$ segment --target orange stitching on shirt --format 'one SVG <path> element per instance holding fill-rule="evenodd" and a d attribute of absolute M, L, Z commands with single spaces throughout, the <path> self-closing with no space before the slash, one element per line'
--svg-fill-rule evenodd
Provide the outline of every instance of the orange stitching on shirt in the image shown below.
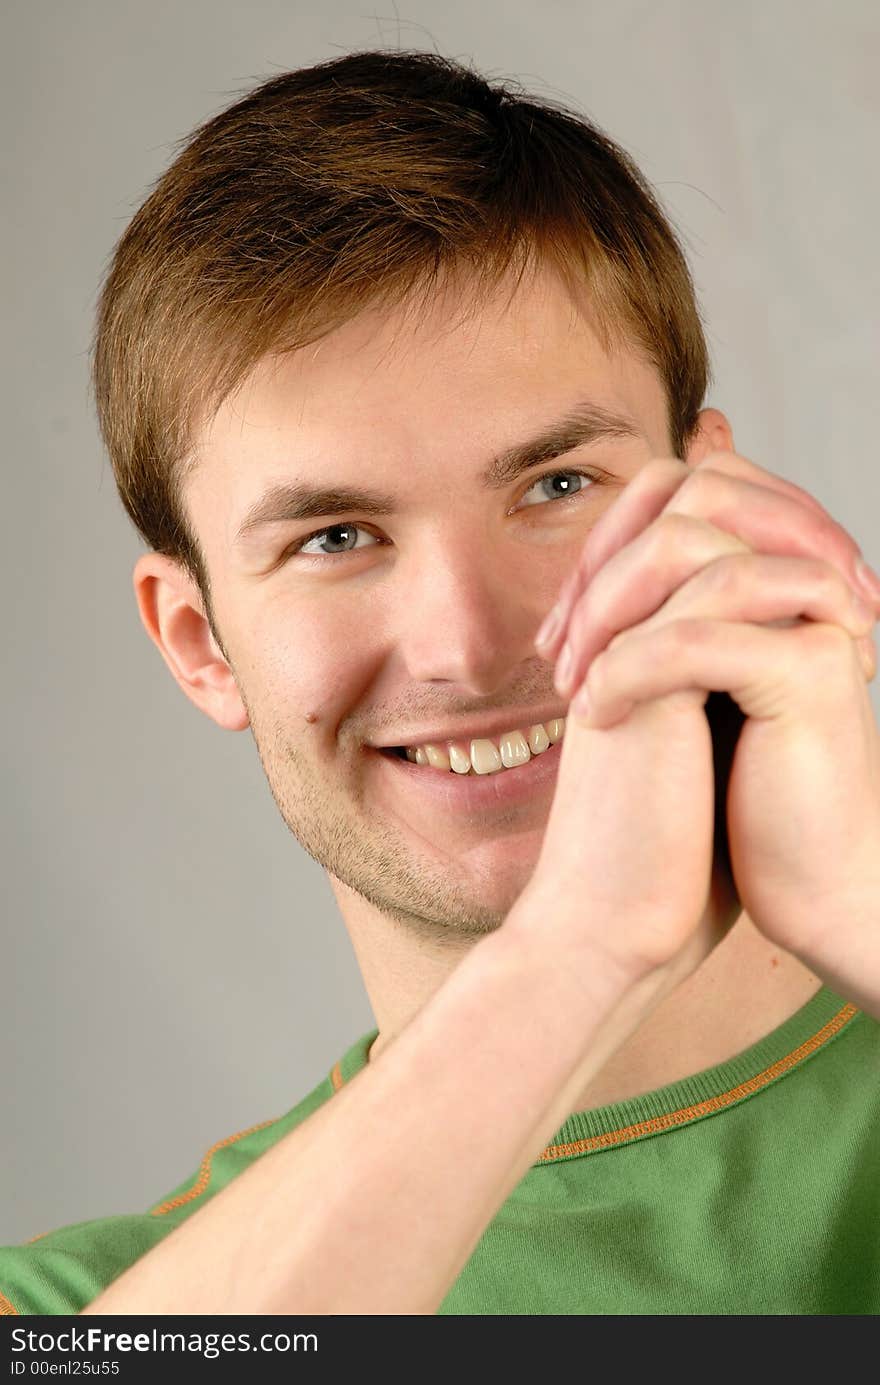
<path fill-rule="evenodd" d="M 797 1048 L 753 1078 L 718 1096 L 668 1114 L 600 1135 L 564 1144 L 548 1145 L 539 1157 L 540 1162 L 612 1146 L 645 1134 L 658 1133 L 714 1111 L 720 1110 L 751 1094 L 802 1061 L 825 1043 L 858 1013 L 857 1007 L 848 1003 L 814 1035 Z M 344 1082 L 339 1071 L 339 1086 Z M 340 1068 L 337 1062 L 334 1073 Z"/>
<path fill-rule="evenodd" d="M 167 1201 L 154 1209 L 150 1215 L 159 1215 L 164 1214 L 198 1197 L 208 1185 L 213 1155 L 223 1148 L 269 1125 L 273 1124 L 275 1120 L 267 1120 L 218 1142 L 204 1156 L 196 1182 L 191 1189 L 175 1198 Z M 340 1088 L 344 1080 L 341 1075 L 340 1063 L 337 1062 L 330 1074 L 331 1082 L 336 1091 Z"/>
<path fill-rule="evenodd" d="M 0 1292 L 0 1315 L 14 1315 L 19 1316 L 18 1311 L 6 1297 Z"/>
<path fill-rule="evenodd" d="M 615 1145 L 642 1135 L 658 1133 L 714 1111 L 718 1111 L 755 1092 L 772 1080 L 801 1062 L 825 1043 L 859 1012 L 854 1005 L 847 1004 L 820 1030 L 796 1049 L 751 1079 L 722 1094 L 656 1118 L 650 1119 L 614 1131 L 568 1143 L 548 1146 L 539 1157 L 539 1161 L 545 1161 Z"/>
<path fill-rule="evenodd" d="M 202 1161 L 197 1179 L 192 1188 L 180 1195 L 163 1203 L 152 1210 L 151 1215 L 161 1215 L 169 1212 L 200 1196 L 207 1188 L 210 1178 L 212 1160 L 215 1153 L 243 1138 L 274 1123 L 274 1120 L 267 1120 L 219 1141 L 208 1150 Z"/>

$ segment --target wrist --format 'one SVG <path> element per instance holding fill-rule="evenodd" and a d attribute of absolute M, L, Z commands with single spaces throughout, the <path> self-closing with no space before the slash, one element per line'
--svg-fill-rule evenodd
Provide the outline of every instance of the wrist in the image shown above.
<path fill-rule="evenodd" d="M 543 884 L 535 882 L 526 887 L 507 916 L 502 927 L 495 936 L 505 949 L 511 949 L 537 977 L 545 973 L 553 975 L 555 985 L 568 987 L 573 1001 L 577 1001 L 582 1015 L 590 1012 L 609 1013 L 635 995 L 649 996 L 654 988 L 662 988 L 666 967 L 647 966 L 637 958 L 624 956 L 611 940 L 620 932 L 619 920 L 610 917 L 601 905 L 584 900 L 573 918 L 571 909 L 565 909 L 556 893 Z"/>
<path fill-rule="evenodd" d="M 880 947 L 876 922 L 880 908 L 880 889 L 865 883 L 864 888 L 831 906 L 822 907 L 822 926 L 812 932 L 805 947 L 799 937 L 796 946 L 787 945 L 787 949 L 832 991 L 880 1021 Z"/>
<path fill-rule="evenodd" d="M 584 897 L 577 900 L 565 899 L 564 884 L 533 876 L 505 920 L 501 931 L 513 945 L 531 951 L 534 956 L 552 958 L 554 967 L 567 969 L 574 985 L 583 986 L 613 1004 L 643 984 L 649 975 L 662 971 L 662 967 L 647 962 L 634 945 L 639 931 L 632 919 L 622 920 L 616 911 L 608 909 L 601 901 Z M 626 951 L 626 936 L 632 932 L 633 948 Z"/>

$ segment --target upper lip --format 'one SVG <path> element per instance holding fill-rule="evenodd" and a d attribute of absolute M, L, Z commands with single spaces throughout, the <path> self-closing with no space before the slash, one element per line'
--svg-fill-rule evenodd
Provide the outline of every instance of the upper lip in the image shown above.
<path fill-rule="evenodd" d="M 493 713 L 491 718 L 474 718 L 459 726 L 448 726 L 442 729 L 431 728 L 402 731 L 382 742 L 371 741 L 366 743 L 374 748 L 386 748 L 455 742 L 468 743 L 471 739 L 491 738 L 516 729 L 527 729 L 536 724 L 564 718 L 567 710 L 558 708 Z"/>

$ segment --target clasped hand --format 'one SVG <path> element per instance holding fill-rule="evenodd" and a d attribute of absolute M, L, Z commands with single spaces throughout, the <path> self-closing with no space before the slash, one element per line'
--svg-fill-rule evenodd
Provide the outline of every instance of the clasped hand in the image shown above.
<path fill-rule="evenodd" d="M 880 1019 L 880 737 L 867 686 L 877 671 L 872 629 L 880 611 L 880 583 L 863 574 L 861 552 L 847 532 L 805 491 L 732 452 L 713 452 L 695 466 L 664 457 L 648 463 L 595 525 L 535 644 L 541 656 L 554 661 L 557 691 L 570 700 L 569 716 L 596 730 L 614 726 L 640 702 L 689 692 L 704 705 L 710 691 L 727 692 L 746 716 L 734 751 L 727 791 L 727 826 L 732 870 L 740 901 L 750 919 L 770 940 L 793 953 L 836 990 Z"/>

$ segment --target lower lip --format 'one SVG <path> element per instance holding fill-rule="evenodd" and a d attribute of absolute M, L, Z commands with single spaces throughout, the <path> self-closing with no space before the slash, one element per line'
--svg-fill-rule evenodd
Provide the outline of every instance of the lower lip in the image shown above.
<path fill-rule="evenodd" d="M 427 765 L 419 765 L 401 757 L 374 750 L 370 752 L 387 767 L 387 772 L 393 776 L 399 791 L 415 793 L 421 799 L 460 814 L 491 812 L 495 808 L 502 809 L 531 801 L 543 790 L 554 783 L 558 767 L 563 739 L 521 765 L 484 775 L 461 774 Z"/>

